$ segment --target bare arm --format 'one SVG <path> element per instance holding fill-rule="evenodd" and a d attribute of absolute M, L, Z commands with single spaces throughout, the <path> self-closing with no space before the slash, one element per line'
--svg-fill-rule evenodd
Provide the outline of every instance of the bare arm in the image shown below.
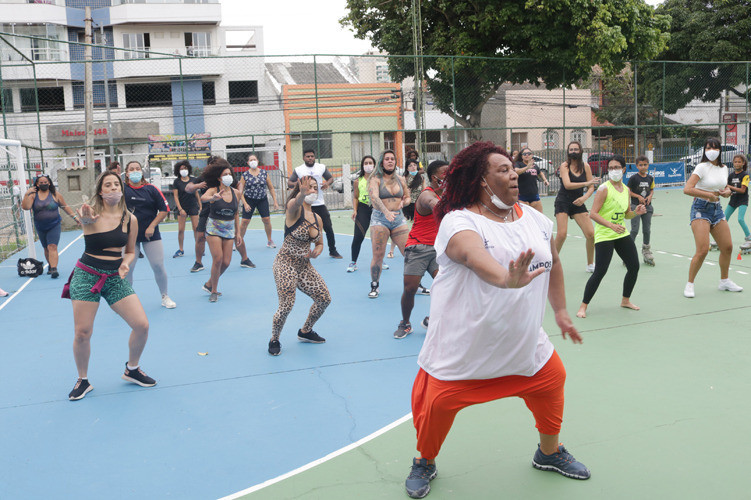
<path fill-rule="evenodd" d="M 551 250 L 553 263 L 550 273 L 548 295 L 549 302 L 554 312 L 556 322 L 560 329 L 564 340 L 568 334 L 574 343 L 582 343 L 582 337 L 574 326 L 566 309 L 566 304 L 564 280 L 564 275 L 560 259 L 553 240 L 551 238 Z"/>
<path fill-rule="evenodd" d="M 63 196 L 60 192 L 56 192 L 57 202 L 64 211 L 72 218 L 79 223 L 78 218 L 73 210 L 69 207 Z"/>
<path fill-rule="evenodd" d="M 266 181 L 269 192 L 271 195 L 273 202 L 275 211 L 276 210 L 278 210 L 278 203 L 276 195 L 275 189 L 268 176 L 267 175 Z"/>
<path fill-rule="evenodd" d="M 128 240 L 124 249 L 122 262 L 118 270 L 119 276 L 124 279 L 128 273 L 130 268 L 130 265 L 135 258 L 135 253 L 136 241 L 138 233 L 138 222 L 136 218 L 133 214 L 130 214 L 130 230 L 128 236 Z"/>
<path fill-rule="evenodd" d="M 585 162 L 584 165 L 586 178 L 587 190 L 582 197 L 585 201 L 591 196 L 595 189 L 595 185 L 600 181 L 594 179 L 592 173 L 591 169 L 588 163 Z"/>
<path fill-rule="evenodd" d="M 26 192 L 22 200 L 21 207 L 24 210 L 31 210 L 36 194 L 36 188 L 31 186 Z"/>
<path fill-rule="evenodd" d="M 434 192 L 430 191 L 423 191 L 420 195 L 416 201 L 415 208 L 417 212 L 421 215 L 426 216 L 430 214 L 439 200 L 438 196 Z"/>
<path fill-rule="evenodd" d="M 392 221 L 394 217 L 390 210 L 387 208 L 379 196 L 379 188 L 380 180 L 377 176 L 373 175 L 368 181 L 368 194 L 372 205 L 374 209 L 381 211 L 385 215 L 387 219 L 391 216 L 393 218 L 388 220 Z"/>
<path fill-rule="evenodd" d="M 401 182 L 403 191 L 403 195 L 401 205 L 401 207 L 409 205 L 411 202 L 411 193 L 405 178 L 403 177 L 399 177 L 399 181 Z"/>
<path fill-rule="evenodd" d="M 209 189 L 205 191 L 203 195 L 200 197 L 200 201 L 203 202 L 209 202 L 213 201 L 214 195 L 218 192 L 217 188 L 209 188 Z"/>
<path fill-rule="evenodd" d="M 179 199 L 179 193 L 178 189 L 174 189 L 172 190 L 174 201 L 175 199 L 175 203 L 178 213 L 183 212 L 183 209 L 180 204 Z"/>
<path fill-rule="evenodd" d="M 704 199 L 711 202 L 715 202 L 719 201 L 719 192 L 711 192 L 696 188 L 696 185 L 700 179 L 697 175 L 692 173 L 685 185 L 683 190 L 684 194 L 694 197 Z"/>
<path fill-rule="evenodd" d="M 516 261 L 510 261 L 508 270 L 500 264 L 486 251 L 482 237 L 474 231 L 464 230 L 457 233 L 450 239 L 445 254 L 452 260 L 467 267 L 484 281 L 498 288 L 520 288 L 527 285 L 533 279 L 545 271 L 542 267 L 530 273 L 528 269 L 534 254 L 530 249 L 521 253 Z"/>

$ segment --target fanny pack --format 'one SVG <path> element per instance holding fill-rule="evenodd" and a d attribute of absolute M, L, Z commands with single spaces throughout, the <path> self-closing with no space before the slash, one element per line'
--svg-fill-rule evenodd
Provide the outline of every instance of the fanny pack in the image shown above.
<path fill-rule="evenodd" d="M 106 281 L 110 277 L 116 276 L 120 273 L 116 272 L 109 274 L 105 273 L 101 273 L 80 262 L 80 259 L 74 266 L 92 275 L 99 276 L 98 280 L 90 290 L 92 293 L 96 294 L 100 293 Z M 70 299 L 70 285 L 75 269 L 75 267 L 70 275 L 66 284 L 64 285 L 61 297 L 64 298 Z"/>

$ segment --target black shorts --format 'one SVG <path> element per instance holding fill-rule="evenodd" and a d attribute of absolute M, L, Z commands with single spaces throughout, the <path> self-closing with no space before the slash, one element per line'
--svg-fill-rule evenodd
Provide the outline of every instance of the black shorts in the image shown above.
<path fill-rule="evenodd" d="M 199 210 L 197 204 L 196 206 L 185 208 L 184 206 L 183 208 L 186 212 L 187 216 L 195 216 L 199 215 Z M 175 217 L 179 216 L 180 215 L 179 210 L 175 207 L 174 212 Z"/>
<path fill-rule="evenodd" d="M 200 215 L 197 227 L 195 228 L 195 232 L 199 232 L 204 233 L 206 232 L 207 222 L 209 217 L 207 212 L 207 214 L 205 215 Z"/>
<path fill-rule="evenodd" d="M 585 204 L 578 206 L 571 201 L 566 200 L 556 199 L 554 205 L 554 215 L 557 215 L 559 213 L 565 213 L 570 217 L 568 218 L 573 218 L 577 214 L 584 213 L 588 213 L 588 209 L 587 209 Z"/>
<path fill-rule="evenodd" d="M 242 219 L 251 219 L 256 209 L 257 209 L 259 213 L 262 218 L 270 216 L 269 202 L 267 197 L 256 199 L 245 197 L 245 201 L 247 202 L 250 207 L 250 211 L 246 211 L 243 206 Z"/>

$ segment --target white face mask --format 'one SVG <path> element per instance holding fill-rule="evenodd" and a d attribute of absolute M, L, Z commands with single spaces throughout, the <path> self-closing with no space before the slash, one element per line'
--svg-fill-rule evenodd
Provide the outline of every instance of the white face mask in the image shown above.
<path fill-rule="evenodd" d="M 609 179 L 615 182 L 618 182 L 622 180 L 623 174 L 622 170 L 610 170 L 609 169 L 608 174 Z"/>
<path fill-rule="evenodd" d="M 509 210 L 513 207 L 504 203 L 498 196 L 493 193 L 492 189 L 490 189 L 488 184 L 487 188 L 490 192 L 491 194 L 491 203 L 497 207 L 498 208 L 504 210 Z M 487 182 L 483 177 L 483 179 L 487 184 Z"/>
<path fill-rule="evenodd" d="M 258 161 L 254 160 L 251 161 L 250 160 L 248 164 L 251 169 L 256 169 L 258 166 Z"/>
<path fill-rule="evenodd" d="M 183 177 L 187 177 L 189 173 L 188 170 L 180 170 L 179 172 L 182 178 Z"/>
<path fill-rule="evenodd" d="M 231 175 L 225 175 L 221 177 L 222 184 L 227 187 L 231 185 L 233 181 L 233 176 Z"/>
<path fill-rule="evenodd" d="M 374 169 L 374 165 L 372 164 L 364 164 L 363 168 L 365 173 L 368 174 L 372 173 L 372 172 Z"/>
<path fill-rule="evenodd" d="M 318 194 L 319 193 L 315 192 L 309 194 L 305 196 L 304 201 L 309 204 L 311 204 L 318 200 Z"/>
<path fill-rule="evenodd" d="M 713 162 L 714 161 L 719 157 L 720 152 L 717 150 L 705 150 L 705 155 L 709 161 Z"/>

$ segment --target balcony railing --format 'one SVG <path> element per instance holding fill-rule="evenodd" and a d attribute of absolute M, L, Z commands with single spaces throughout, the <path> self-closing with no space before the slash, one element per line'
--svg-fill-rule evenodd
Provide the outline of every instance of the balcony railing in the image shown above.
<path fill-rule="evenodd" d="M 65 0 L 0 0 L 0 4 L 45 4 L 50 5 L 65 6 Z"/>

